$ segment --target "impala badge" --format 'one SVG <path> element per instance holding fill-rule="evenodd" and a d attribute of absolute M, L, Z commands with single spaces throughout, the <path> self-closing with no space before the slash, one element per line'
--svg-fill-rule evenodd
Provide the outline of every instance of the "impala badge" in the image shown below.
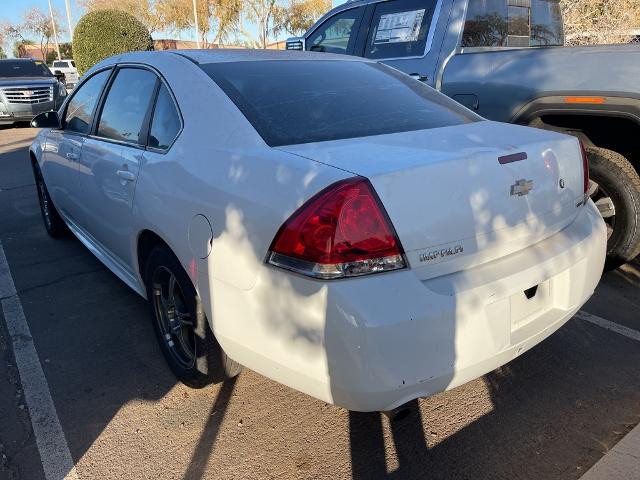
<path fill-rule="evenodd" d="M 528 194 L 532 190 L 534 185 L 532 180 L 519 179 L 521 180 L 517 180 L 515 184 L 511 186 L 511 196 L 523 196 Z"/>

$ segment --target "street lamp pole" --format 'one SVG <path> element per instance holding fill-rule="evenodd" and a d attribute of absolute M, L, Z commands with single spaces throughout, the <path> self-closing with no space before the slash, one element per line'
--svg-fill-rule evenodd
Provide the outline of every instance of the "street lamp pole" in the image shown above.
<path fill-rule="evenodd" d="M 60 51 L 57 35 L 55 23 L 53 13 L 51 2 L 51 0 L 48 0 L 49 10 L 50 10 L 51 24 L 53 32 L 56 48 L 58 60 L 61 60 L 61 56 Z M 46 63 L 46 57 L 45 55 L 45 59 L 43 59 Z"/>
<path fill-rule="evenodd" d="M 197 48 L 199 49 L 201 48 L 200 44 L 199 29 L 198 22 L 198 18 L 196 4 L 196 0 L 193 0 L 193 8 L 195 24 L 196 40 Z"/>
<path fill-rule="evenodd" d="M 71 18 L 70 7 L 70 0 L 65 0 L 65 6 L 68 25 L 68 29 L 71 41 L 72 41 L 73 37 L 73 30 Z"/>

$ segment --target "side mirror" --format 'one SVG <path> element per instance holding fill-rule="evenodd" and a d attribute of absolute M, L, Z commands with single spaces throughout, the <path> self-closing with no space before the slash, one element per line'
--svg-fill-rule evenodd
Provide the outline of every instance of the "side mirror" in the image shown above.
<path fill-rule="evenodd" d="M 31 120 L 31 127 L 38 128 L 60 128 L 60 119 L 58 113 L 54 111 L 40 113 Z"/>
<path fill-rule="evenodd" d="M 303 37 L 292 37 L 286 40 L 286 50 L 293 50 L 304 51 L 305 49 L 305 38 Z"/>
<path fill-rule="evenodd" d="M 54 73 L 54 75 L 58 81 L 64 84 L 66 83 L 66 75 L 62 72 L 60 70 L 56 70 Z"/>

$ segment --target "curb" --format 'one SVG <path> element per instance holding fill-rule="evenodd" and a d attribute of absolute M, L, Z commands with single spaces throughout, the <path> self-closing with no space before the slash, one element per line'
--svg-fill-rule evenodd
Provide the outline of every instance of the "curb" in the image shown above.
<path fill-rule="evenodd" d="M 623 480 L 640 479 L 640 425 L 638 425 L 610 450 L 589 470 L 579 480 Z"/>

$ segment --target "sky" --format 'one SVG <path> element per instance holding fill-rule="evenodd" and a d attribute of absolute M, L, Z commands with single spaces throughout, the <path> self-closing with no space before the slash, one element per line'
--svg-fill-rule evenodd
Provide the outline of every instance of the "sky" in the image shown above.
<path fill-rule="evenodd" d="M 34 6 L 36 6 L 48 12 L 48 0 L 0 0 L 2 6 L 0 9 L 0 23 L 7 21 L 11 23 L 15 23 L 20 22 L 23 12 Z M 65 0 L 51 0 L 52 8 L 58 11 L 62 25 L 65 31 L 60 33 L 59 38 L 59 42 L 67 42 L 70 40 L 68 31 L 67 20 L 65 10 Z M 153 38 L 179 38 L 187 40 L 195 40 L 195 33 L 186 31 L 178 35 L 172 32 L 158 32 L 153 34 Z M 76 0 L 69 0 L 70 2 L 72 24 L 75 25 L 84 12 Z M 7 43 L 4 47 L 6 54 L 11 55 L 11 45 Z M 333 0 L 333 6 L 343 3 L 347 0 Z M 247 29 L 251 35 L 255 30 L 247 25 Z"/>

